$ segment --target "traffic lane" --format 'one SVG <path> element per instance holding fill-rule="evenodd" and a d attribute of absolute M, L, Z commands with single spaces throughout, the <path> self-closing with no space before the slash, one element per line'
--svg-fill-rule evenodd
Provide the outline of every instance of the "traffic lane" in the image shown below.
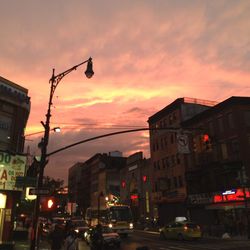
<path fill-rule="evenodd" d="M 172 240 L 160 240 L 159 238 L 159 234 L 153 234 L 146 232 L 140 231 L 136 231 L 132 236 L 128 238 L 128 241 L 130 241 L 139 244 L 140 246 L 145 245 L 154 249 L 192 249 L 196 250 L 201 249 L 201 250 L 224 249 L 246 249 L 250 250 L 250 241 L 242 240 L 244 241 L 236 240 L 230 240 L 214 239 L 204 238 L 197 240 L 182 241 Z M 126 244 L 127 242 L 122 242 Z"/>
<path fill-rule="evenodd" d="M 138 247 L 147 246 L 151 250 L 221 250 L 250 250 L 250 242 L 248 241 L 243 242 L 239 241 L 227 241 L 219 239 L 202 239 L 195 241 L 186 241 L 164 240 L 160 240 L 159 235 L 155 234 L 151 234 L 146 232 L 134 232 L 131 236 L 124 238 L 123 236 L 121 239 L 121 245 L 120 250 L 134 250 Z M 79 246 L 79 250 L 90 250 L 90 248 L 84 241 L 80 241 Z"/>

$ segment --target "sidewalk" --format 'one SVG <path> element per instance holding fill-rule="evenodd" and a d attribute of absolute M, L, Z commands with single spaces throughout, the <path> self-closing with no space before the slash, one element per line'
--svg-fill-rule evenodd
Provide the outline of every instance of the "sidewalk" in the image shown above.
<path fill-rule="evenodd" d="M 26 241 L 28 240 L 24 241 L 15 241 L 15 245 L 14 249 L 17 250 L 29 250 L 30 248 L 30 241 Z M 39 250 L 50 250 L 50 246 L 48 242 L 46 241 L 41 241 L 39 245 Z"/>

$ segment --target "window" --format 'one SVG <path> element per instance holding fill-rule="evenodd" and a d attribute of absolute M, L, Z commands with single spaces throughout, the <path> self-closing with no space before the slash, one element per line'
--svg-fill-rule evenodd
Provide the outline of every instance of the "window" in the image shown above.
<path fill-rule="evenodd" d="M 227 114 L 228 126 L 231 130 L 232 129 L 235 127 L 234 124 L 233 117 L 232 113 L 228 113 L 230 114 Z"/>
<path fill-rule="evenodd" d="M 239 154 L 239 143 L 237 139 L 233 139 L 231 142 L 231 144 L 232 152 L 237 154 L 238 152 Z"/>
<path fill-rule="evenodd" d="M 219 132 L 223 132 L 224 131 L 223 120 L 221 116 L 219 119 L 218 117 L 218 124 Z"/>
<path fill-rule="evenodd" d="M 183 187 L 183 181 L 182 176 L 180 176 L 178 177 L 179 181 L 179 187 Z"/>
<path fill-rule="evenodd" d="M 162 168 L 165 169 L 165 158 L 163 158 L 162 161 Z"/>
<path fill-rule="evenodd" d="M 222 158 L 224 159 L 228 159 L 227 145 L 224 143 L 222 143 L 221 146 Z"/>
<path fill-rule="evenodd" d="M 175 159 L 175 155 L 172 155 L 171 158 L 172 162 L 172 166 L 175 166 L 176 162 Z"/>
<path fill-rule="evenodd" d="M 246 126 L 250 126 L 250 110 L 244 112 L 244 117 Z"/>
<path fill-rule="evenodd" d="M 172 145 L 174 142 L 174 134 L 172 133 L 170 139 Z"/>
<path fill-rule="evenodd" d="M 154 162 L 154 167 L 155 171 L 157 168 L 157 164 L 158 163 Z"/>
<path fill-rule="evenodd" d="M 171 188 L 171 179 L 169 177 L 167 180 L 167 189 L 170 190 Z"/>
<path fill-rule="evenodd" d="M 178 187 L 177 178 L 178 177 L 174 177 L 174 187 L 177 188 Z"/>
<path fill-rule="evenodd" d="M 166 157 L 165 159 L 165 163 L 166 167 L 169 167 L 170 166 L 169 161 L 169 157 Z"/>
<path fill-rule="evenodd" d="M 160 169 L 160 161 L 158 159 L 157 163 L 157 167 L 159 171 Z"/>
<path fill-rule="evenodd" d="M 164 140 L 165 148 L 167 148 L 167 137 L 164 137 Z"/>
<path fill-rule="evenodd" d="M 176 163 L 179 164 L 180 164 L 180 156 L 177 152 L 176 157 Z"/>

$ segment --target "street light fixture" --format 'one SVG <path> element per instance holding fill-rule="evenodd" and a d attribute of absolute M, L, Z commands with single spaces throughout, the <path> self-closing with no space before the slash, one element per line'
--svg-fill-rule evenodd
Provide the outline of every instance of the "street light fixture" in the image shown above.
<path fill-rule="evenodd" d="M 43 184 L 43 180 L 44 170 L 45 167 L 48 162 L 47 157 L 47 148 L 49 140 L 50 126 L 51 109 L 53 97 L 55 92 L 56 88 L 64 76 L 65 76 L 75 70 L 80 66 L 86 63 L 87 63 L 87 68 L 85 72 L 86 78 L 90 78 L 94 75 L 92 59 L 91 56 L 89 59 L 82 62 L 59 74 L 55 75 L 55 69 L 53 69 L 52 75 L 50 80 L 49 83 L 51 84 L 49 100 L 47 113 L 46 116 L 46 122 L 41 121 L 42 124 L 44 128 L 44 135 L 41 142 L 41 157 L 37 184 L 37 188 L 38 190 L 42 188 Z M 39 213 L 40 203 L 40 195 L 37 195 L 35 206 L 34 214 L 33 218 L 32 237 L 31 241 L 30 250 L 34 250 L 36 249 L 37 233 L 37 229 Z"/>

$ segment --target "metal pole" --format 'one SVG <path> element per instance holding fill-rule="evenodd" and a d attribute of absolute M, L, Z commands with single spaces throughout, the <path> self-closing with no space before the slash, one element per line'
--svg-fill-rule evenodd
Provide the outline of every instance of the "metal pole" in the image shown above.
<path fill-rule="evenodd" d="M 54 69 L 53 70 L 52 79 L 51 84 L 49 100 L 47 113 L 46 116 L 46 122 L 44 125 L 44 136 L 42 140 L 41 155 L 40 166 L 38 178 L 37 187 L 38 190 L 43 187 L 43 183 L 44 169 L 47 163 L 46 156 L 47 158 L 47 147 L 49 140 L 50 125 L 51 109 L 53 95 L 55 88 Z M 39 216 L 40 204 L 40 196 L 38 193 L 37 198 L 35 204 L 35 208 L 34 212 L 32 228 L 32 236 L 31 241 L 30 250 L 34 250 L 36 249 L 37 239 L 37 229 Z"/>

